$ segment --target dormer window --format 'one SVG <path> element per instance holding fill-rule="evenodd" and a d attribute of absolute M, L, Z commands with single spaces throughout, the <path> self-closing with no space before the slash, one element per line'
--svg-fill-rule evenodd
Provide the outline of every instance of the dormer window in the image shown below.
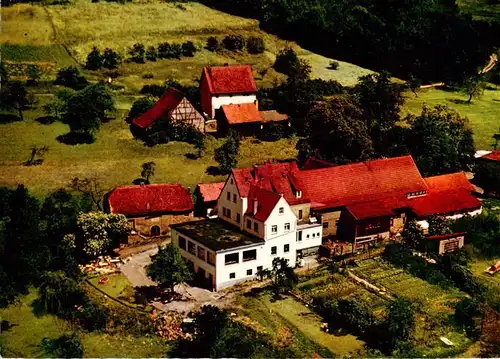
<path fill-rule="evenodd" d="M 296 191 L 296 198 L 301 198 L 302 196 L 302 192 L 300 191 Z"/>

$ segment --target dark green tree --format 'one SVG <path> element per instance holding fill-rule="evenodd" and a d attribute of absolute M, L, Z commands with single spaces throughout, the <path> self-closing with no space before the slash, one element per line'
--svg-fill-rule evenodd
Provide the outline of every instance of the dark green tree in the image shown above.
<path fill-rule="evenodd" d="M 391 75 L 384 71 L 376 75 L 372 74 L 361 77 L 354 90 L 357 100 L 367 126 L 373 145 L 375 153 L 379 155 L 390 155 L 387 151 L 391 142 L 391 134 L 395 125 L 400 119 L 400 109 L 404 102 L 402 94 L 402 86 L 391 81 Z"/>
<path fill-rule="evenodd" d="M 146 52 L 145 47 L 142 43 L 137 43 L 133 45 L 133 46 L 129 51 L 129 55 L 131 56 L 131 60 L 137 63 L 144 63 L 145 61 L 145 56 Z"/>
<path fill-rule="evenodd" d="M 482 316 L 480 305 L 476 299 L 467 297 L 461 299 L 455 306 L 454 318 L 460 326 L 461 325 L 465 329 L 468 336 L 475 338 L 480 334 L 480 327 Z"/>
<path fill-rule="evenodd" d="M 217 38 L 213 37 L 209 37 L 207 40 L 206 47 L 206 49 L 212 52 L 215 52 L 219 50 L 220 48 L 219 42 L 218 42 Z"/>
<path fill-rule="evenodd" d="M 100 84 L 88 85 L 85 89 L 76 92 L 67 102 L 67 110 L 64 120 L 70 127 L 71 131 L 86 133 L 95 136 L 95 134 L 100 127 L 101 121 L 104 119 L 106 112 L 115 110 L 115 103 L 114 98 L 111 92 L 105 85 Z"/>
<path fill-rule="evenodd" d="M 20 121 L 24 120 L 23 114 L 23 110 L 29 106 L 30 102 L 28 97 L 28 93 L 25 87 L 21 83 L 17 82 L 12 82 L 7 84 L 7 86 L 0 88 L 0 108 L 11 109 L 17 111 L 19 115 Z"/>
<path fill-rule="evenodd" d="M 156 61 L 158 57 L 158 53 L 157 49 L 153 46 L 149 46 L 146 51 L 146 52 L 145 56 L 148 61 Z"/>
<path fill-rule="evenodd" d="M 83 358 L 84 354 L 84 348 L 79 335 L 75 332 L 63 335 L 55 339 L 43 338 L 41 345 L 48 354 L 60 358 Z"/>
<path fill-rule="evenodd" d="M 352 331 L 357 334 L 362 334 L 371 327 L 374 323 L 374 319 L 370 309 L 366 302 L 354 299 L 343 299 L 338 302 L 338 311 L 340 314 L 340 318 L 345 326 Z"/>
<path fill-rule="evenodd" d="M 265 50 L 265 45 L 263 39 L 259 37 L 252 36 L 247 39 L 247 41 L 246 45 L 247 49 L 250 54 L 259 54 L 264 52 Z"/>
<path fill-rule="evenodd" d="M 413 248 L 419 248 L 421 244 L 425 241 L 425 236 L 422 229 L 416 220 L 410 220 L 405 227 L 402 235 L 404 240 L 406 244 Z"/>
<path fill-rule="evenodd" d="M 232 169 L 236 167 L 237 163 L 237 158 L 239 151 L 240 140 L 237 134 L 231 131 L 224 143 L 218 148 L 214 151 L 214 157 L 215 161 L 219 164 L 219 170 L 224 173 L 229 173 Z"/>
<path fill-rule="evenodd" d="M 446 219 L 445 217 L 439 216 L 432 216 L 428 218 L 429 228 L 429 234 L 432 235 L 436 235 L 449 234 L 453 233 L 452 229 L 451 228 L 451 221 Z"/>
<path fill-rule="evenodd" d="M 92 70 L 97 70 L 103 67 L 104 63 L 104 58 L 103 56 L 98 48 L 94 46 L 90 53 L 88 54 L 86 62 L 86 68 Z"/>
<path fill-rule="evenodd" d="M 154 281 L 160 283 L 161 286 L 169 289 L 173 294 L 175 285 L 185 282 L 191 279 L 192 275 L 180 253 L 178 247 L 171 243 L 170 243 L 165 246 L 159 248 L 158 253 L 147 270 L 147 274 Z"/>
<path fill-rule="evenodd" d="M 391 302 L 388 307 L 388 315 L 385 324 L 389 334 L 390 342 L 390 348 L 395 348 L 398 342 L 405 342 L 409 340 L 415 326 L 415 311 L 413 303 L 403 298 L 398 298 Z"/>
<path fill-rule="evenodd" d="M 56 77 L 55 84 L 64 86 L 78 90 L 83 88 L 88 85 L 88 81 L 86 79 L 81 73 L 77 66 L 69 66 L 59 70 Z"/>
<path fill-rule="evenodd" d="M 117 68 L 120 64 L 121 62 L 121 58 L 119 54 L 115 51 L 109 48 L 106 48 L 103 53 L 102 60 L 103 58 L 103 62 L 102 66 L 109 69 L 113 69 Z"/>
<path fill-rule="evenodd" d="M 298 142 L 297 146 L 300 158 L 305 158 L 310 155 L 326 160 L 340 164 L 369 159 L 373 151 L 372 146 L 372 142 L 370 137 L 360 109 L 346 97 L 337 96 L 322 102 L 317 103 L 306 116 L 305 121 L 305 131 L 306 137 Z"/>
<path fill-rule="evenodd" d="M 223 39 L 222 44 L 225 49 L 231 51 L 242 51 L 244 47 L 244 39 L 242 36 L 238 35 L 228 35 Z"/>
<path fill-rule="evenodd" d="M 274 258 L 272 263 L 272 267 L 268 273 L 268 277 L 271 279 L 273 290 L 275 295 L 279 295 L 294 288 L 298 282 L 298 278 L 293 269 L 289 264 L 287 259 L 283 258 Z"/>
<path fill-rule="evenodd" d="M 469 77 L 465 79 L 462 89 L 462 92 L 469 96 L 467 102 L 471 103 L 473 98 L 477 98 L 478 99 L 483 95 L 485 87 L 485 84 L 480 76 L 476 75 Z"/>
<path fill-rule="evenodd" d="M 445 106 L 437 105 L 434 109 L 424 106 L 421 115 L 406 119 L 412 124 L 405 142 L 409 150 L 415 160 L 420 171 L 425 176 L 429 176 L 455 172 L 463 170 L 467 171 L 472 169 L 474 162 L 474 155 L 475 151 L 473 142 L 472 131 L 469 126 L 469 119 L 461 117 L 458 113 L 453 110 L 449 109 Z"/>
<path fill-rule="evenodd" d="M 412 74 L 411 74 L 409 78 L 406 82 L 406 85 L 414 95 L 416 97 L 418 97 L 418 92 L 422 84 L 421 81 Z"/>
<path fill-rule="evenodd" d="M 205 149 L 206 145 L 206 136 L 202 133 L 198 131 L 194 139 L 194 146 L 197 151 L 196 156 L 197 154 L 197 158 L 201 158 Z"/>
<path fill-rule="evenodd" d="M 0 60 L 0 83 L 2 86 L 3 87 L 5 86 L 9 79 L 8 73 L 4 62 Z"/>
<path fill-rule="evenodd" d="M 62 90 L 57 92 L 51 101 L 42 106 L 44 111 L 48 116 L 52 116 L 54 120 L 62 121 L 64 118 L 67 110 L 67 106 L 69 99 L 73 94 L 73 91 L 67 90 Z"/>
<path fill-rule="evenodd" d="M 191 41 L 187 41 L 182 44 L 182 56 L 187 57 L 193 57 L 195 54 L 197 50 L 193 42 Z"/>

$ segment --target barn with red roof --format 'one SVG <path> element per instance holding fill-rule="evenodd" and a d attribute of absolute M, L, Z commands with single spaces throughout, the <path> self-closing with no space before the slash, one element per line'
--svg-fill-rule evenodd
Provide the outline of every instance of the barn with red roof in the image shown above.
<path fill-rule="evenodd" d="M 203 117 L 187 99 L 183 93 L 171 86 L 154 105 L 143 114 L 137 117 L 132 120 L 132 125 L 140 131 L 145 131 L 147 130 L 160 121 L 182 122 L 191 125 L 201 132 L 205 132 L 205 121 Z"/>
<path fill-rule="evenodd" d="M 122 214 L 126 216 L 133 231 L 133 234 L 139 236 L 154 237 L 168 234 L 171 224 L 189 221 L 193 219 L 194 205 L 190 190 L 178 184 L 150 184 L 148 185 L 137 185 L 121 186 L 114 189 L 106 195 L 104 203 L 105 211 L 109 213 Z"/>
<path fill-rule="evenodd" d="M 245 104 L 254 104 L 258 111 L 257 95 L 257 89 L 250 65 L 226 65 L 224 66 L 215 66 L 205 67 L 202 72 L 200 83 L 200 99 L 202 110 L 209 118 L 216 118 L 216 111 L 221 109 L 222 105 Z"/>

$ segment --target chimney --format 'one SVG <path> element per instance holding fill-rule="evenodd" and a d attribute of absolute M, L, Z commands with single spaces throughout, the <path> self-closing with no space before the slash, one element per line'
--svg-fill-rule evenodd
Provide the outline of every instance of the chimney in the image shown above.
<path fill-rule="evenodd" d="M 255 215 L 257 212 L 258 206 L 258 202 L 257 198 L 254 198 L 253 201 L 253 214 Z"/>

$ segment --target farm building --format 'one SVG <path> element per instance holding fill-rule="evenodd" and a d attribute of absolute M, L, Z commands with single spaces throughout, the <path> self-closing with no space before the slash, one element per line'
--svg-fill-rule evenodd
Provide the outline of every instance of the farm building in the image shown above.
<path fill-rule="evenodd" d="M 255 104 L 256 109 L 258 109 L 257 96 L 257 90 L 250 65 L 234 65 L 230 66 L 221 66 L 205 67 L 202 72 L 200 83 L 200 97 L 201 107 L 206 116 L 212 118 L 216 118 L 216 111 L 221 109 L 222 105 L 245 104 Z"/>
<path fill-rule="evenodd" d="M 203 117 L 193 106 L 187 99 L 183 93 L 172 87 L 170 87 L 162 96 L 147 112 L 132 120 L 132 124 L 137 131 L 147 131 L 152 125 L 162 121 L 182 122 L 190 125 L 194 127 L 199 131 L 203 133 L 205 130 L 205 121 Z"/>
<path fill-rule="evenodd" d="M 196 188 L 194 193 L 196 200 L 196 214 L 210 217 L 217 214 L 216 210 L 217 200 L 224 186 L 225 182 L 217 182 L 219 183 L 214 183 L 198 184 Z"/>
<path fill-rule="evenodd" d="M 180 223 L 193 220 L 193 216 L 194 204 L 189 190 L 177 184 L 151 184 L 149 185 L 134 185 L 117 187 L 107 194 L 104 201 L 105 211 L 109 213 L 122 214 L 126 216 L 128 220 L 132 231 L 128 242 L 144 237 L 156 237 L 169 234 L 171 224 Z"/>

